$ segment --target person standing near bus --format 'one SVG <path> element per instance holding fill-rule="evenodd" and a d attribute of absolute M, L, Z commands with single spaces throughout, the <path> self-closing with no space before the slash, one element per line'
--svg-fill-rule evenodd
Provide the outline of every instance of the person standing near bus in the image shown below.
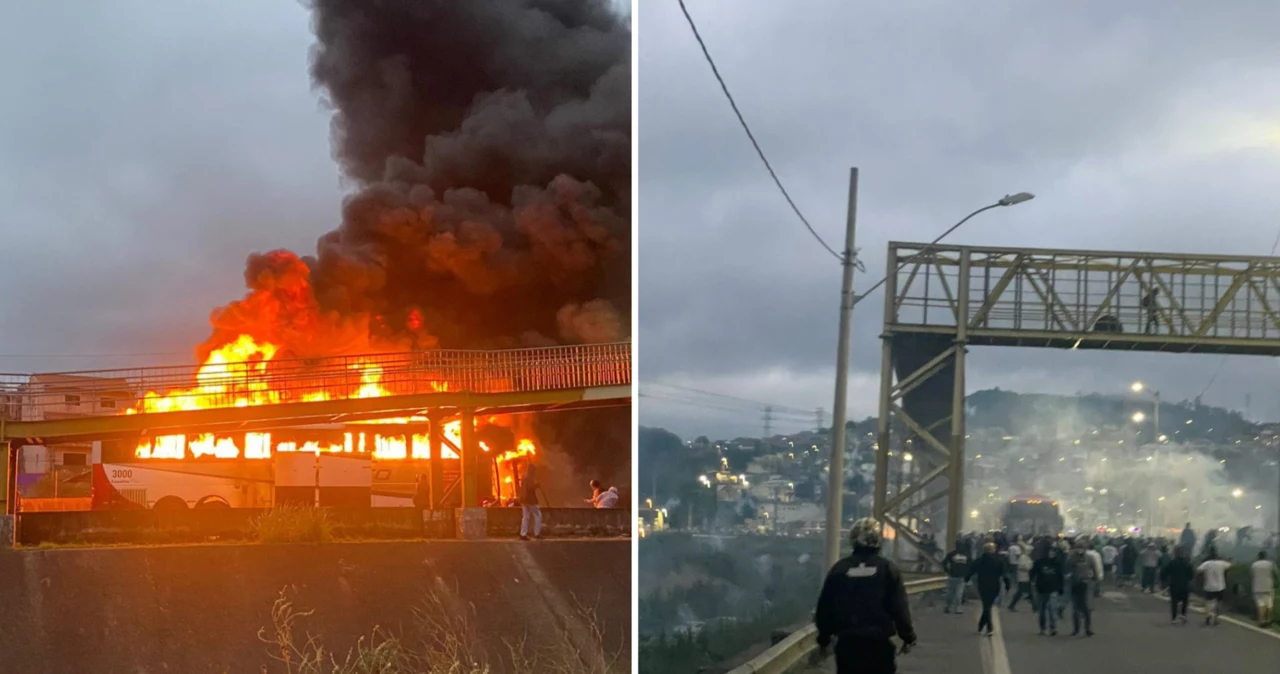
<path fill-rule="evenodd" d="M 537 492 L 539 485 L 536 476 L 536 464 L 529 462 L 525 475 L 520 485 L 521 492 L 520 497 L 522 512 L 520 535 L 521 540 L 529 540 L 529 521 L 532 517 L 534 522 L 533 531 L 533 539 L 541 538 L 542 516 L 538 503 Z"/>

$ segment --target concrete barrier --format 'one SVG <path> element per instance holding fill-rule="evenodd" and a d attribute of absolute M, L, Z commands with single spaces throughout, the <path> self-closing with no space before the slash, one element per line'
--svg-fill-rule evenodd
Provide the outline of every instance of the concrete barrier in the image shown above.
<path fill-rule="evenodd" d="M 543 534 L 554 537 L 592 536 L 611 536 L 630 535 L 634 521 L 630 509 L 614 508 L 605 509 L 585 508 L 542 508 Z M 522 513 L 521 508 L 484 508 L 487 515 L 486 532 L 489 537 L 514 537 L 519 535 Z"/>
<path fill-rule="evenodd" d="M 249 541 L 255 538 L 254 523 L 266 510 L 215 508 L 186 510 L 112 510 L 20 513 L 16 518 L 17 544 L 27 546 L 46 544 L 135 544 Z M 513 538 L 519 535 L 521 512 L 519 508 L 478 508 L 461 511 L 461 519 L 454 509 L 422 512 L 411 508 L 334 508 L 327 508 L 335 538 L 378 540 L 465 538 Z M 624 509 L 546 508 L 543 512 L 543 534 L 552 537 L 575 537 L 624 536 L 630 534 L 632 521 L 629 511 Z M 456 521 L 464 523 L 462 536 Z"/>
<path fill-rule="evenodd" d="M 817 633 L 814 625 L 810 624 L 791 634 L 748 662 L 732 670 L 728 674 L 784 674 L 803 662 L 817 649 Z M 908 594 L 915 595 L 945 589 L 945 577 L 941 577 L 906 581 Z"/>
<path fill-rule="evenodd" d="M 20 513 L 17 517 L 17 544 L 30 546 L 44 544 L 135 544 L 246 541 L 255 539 L 254 521 L 266 511 L 262 509 L 211 508 L 186 510 L 112 510 Z M 429 520 L 424 522 L 419 510 L 408 508 L 327 508 L 336 538 L 362 539 L 453 538 L 453 510 L 431 511 Z"/>
<path fill-rule="evenodd" d="M 584 658 L 630 657 L 630 540 L 574 540 L 570 541 L 457 541 L 338 543 L 303 545 L 225 545 L 0 551 L 0 645 L 0 674 L 79 674 L 86 672 L 174 673 L 279 672 L 284 668 L 272 658 L 272 648 L 259 639 L 259 629 L 272 627 L 272 604 L 286 587 L 297 611 L 314 611 L 298 620 L 295 637 L 318 636 L 329 650 L 342 654 L 377 627 L 412 644 L 441 630 L 424 625 L 415 610 L 432 619 L 465 628 L 499 672 L 508 670 L 507 646 L 523 640 L 531 649 L 570 646 Z M 594 621 L 583 618 L 580 607 L 596 612 Z"/>

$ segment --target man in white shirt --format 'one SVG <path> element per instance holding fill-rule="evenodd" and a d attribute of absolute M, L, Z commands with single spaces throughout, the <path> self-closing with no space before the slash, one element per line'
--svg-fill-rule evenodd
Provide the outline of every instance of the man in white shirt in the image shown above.
<path fill-rule="evenodd" d="M 1218 558 L 1216 552 L 1210 552 L 1208 559 L 1200 565 L 1196 572 L 1203 576 L 1203 588 L 1208 605 L 1205 625 L 1217 625 L 1221 601 L 1224 597 L 1226 588 L 1226 573 L 1231 565 L 1230 561 Z"/>
<path fill-rule="evenodd" d="M 1259 624 L 1265 628 L 1271 624 L 1273 613 L 1276 582 L 1279 575 L 1275 563 L 1267 559 L 1266 551 L 1259 551 L 1257 560 L 1251 566 L 1251 584 L 1255 602 L 1257 607 Z"/>
<path fill-rule="evenodd" d="M 1092 564 L 1094 571 L 1095 579 L 1092 583 L 1092 589 L 1094 597 L 1101 597 L 1101 592 L 1102 580 L 1104 576 L 1104 567 L 1102 555 L 1094 549 L 1090 543 L 1090 547 L 1086 550 L 1086 554 Z"/>
<path fill-rule="evenodd" d="M 1105 578 L 1111 582 L 1116 582 L 1115 566 L 1116 560 L 1119 554 L 1119 550 L 1109 540 L 1102 549 L 1102 554 L 1105 573 Z"/>

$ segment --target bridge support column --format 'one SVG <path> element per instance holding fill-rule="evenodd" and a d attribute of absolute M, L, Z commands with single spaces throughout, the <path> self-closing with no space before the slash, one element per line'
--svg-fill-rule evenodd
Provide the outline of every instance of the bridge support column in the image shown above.
<path fill-rule="evenodd" d="M 443 507 L 443 498 L 444 494 L 443 455 L 444 444 L 443 439 L 443 426 L 446 418 L 438 413 L 429 415 L 429 425 L 428 434 L 430 453 L 428 464 L 429 468 L 430 502 L 432 510 L 437 510 Z"/>
<path fill-rule="evenodd" d="M 461 504 L 463 508 L 471 508 L 479 506 L 478 484 L 479 484 L 480 449 L 476 438 L 474 409 L 464 407 L 461 411 L 460 486 L 462 497 Z"/>
<path fill-rule="evenodd" d="M 5 515 L 12 516 L 17 514 L 18 492 L 17 487 L 18 475 L 21 469 L 20 462 L 21 441 L 14 440 L 5 443 L 6 451 L 5 510 Z"/>
<path fill-rule="evenodd" d="M 963 526 L 964 386 L 964 349 L 950 336 L 907 334 L 890 335 L 884 337 L 879 420 L 876 457 L 875 517 L 899 539 L 920 550 L 925 527 L 910 527 L 912 519 L 919 523 L 945 521 L 946 529 L 939 537 L 939 548 L 946 551 Z M 946 503 L 945 520 L 934 504 L 944 499 Z M 913 461 L 905 461 L 903 454 L 910 452 Z M 898 473 L 891 475 L 890 466 L 896 466 Z M 917 470 L 907 472 L 913 464 Z"/>

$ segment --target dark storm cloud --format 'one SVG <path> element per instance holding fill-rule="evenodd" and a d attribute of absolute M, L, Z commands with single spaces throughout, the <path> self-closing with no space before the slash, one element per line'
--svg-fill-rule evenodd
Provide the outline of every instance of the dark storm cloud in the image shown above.
<path fill-rule="evenodd" d="M 1268 253 L 1276 234 L 1280 197 L 1269 185 L 1280 161 L 1280 92 L 1274 86 L 1280 49 L 1269 27 L 1280 22 L 1280 5 L 1249 1 L 1213 7 L 1194 2 L 1084 3 L 1033 6 L 1009 1 L 967 6 L 935 1 L 871 5 L 824 4 L 821 11 L 795 12 L 776 2 L 693 2 L 690 8 L 752 128 L 805 212 L 834 247 L 842 240 L 848 165 L 862 168 L 858 242 L 868 269 L 857 281 L 864 288 L 883 274 L 886 240 L 928 241 L 967 213 L 1007 193 L 1026 190 L 1039 195 L 1032 203 L 982 215 L 956 234 L 955 243 L 1184 252 Z M 796 407 L 830 406 L 839 268 L 802 230 L 754 157 L 675 5 L 656 3 L 640 16 L 640 318 L 643 381 L 670 381 Z M 1199 395 L 1221 363 L 1218 359 L 974 350 L 969 385 L 1071 391 L 1121 388 L 1132 378 L 1159 380 L 1169 399 Z M 1244 391 L 1253 390 L 1253 414 L 1280 416 L 1280 398 L 1270 391 L 1275 366 L 1242 359 L 1226 362 L 1205 400 L 1243 408 Z M 880 301 L 870 298 L 855 313 L 853 416 L 872 413 L 879 365 Z M 647 399 L 641 408 L 646 422 L 696 429 L 704 414 Z M 750 432 L 760 424 L 748 413 L 705 417 L 724 432 Z"/>

